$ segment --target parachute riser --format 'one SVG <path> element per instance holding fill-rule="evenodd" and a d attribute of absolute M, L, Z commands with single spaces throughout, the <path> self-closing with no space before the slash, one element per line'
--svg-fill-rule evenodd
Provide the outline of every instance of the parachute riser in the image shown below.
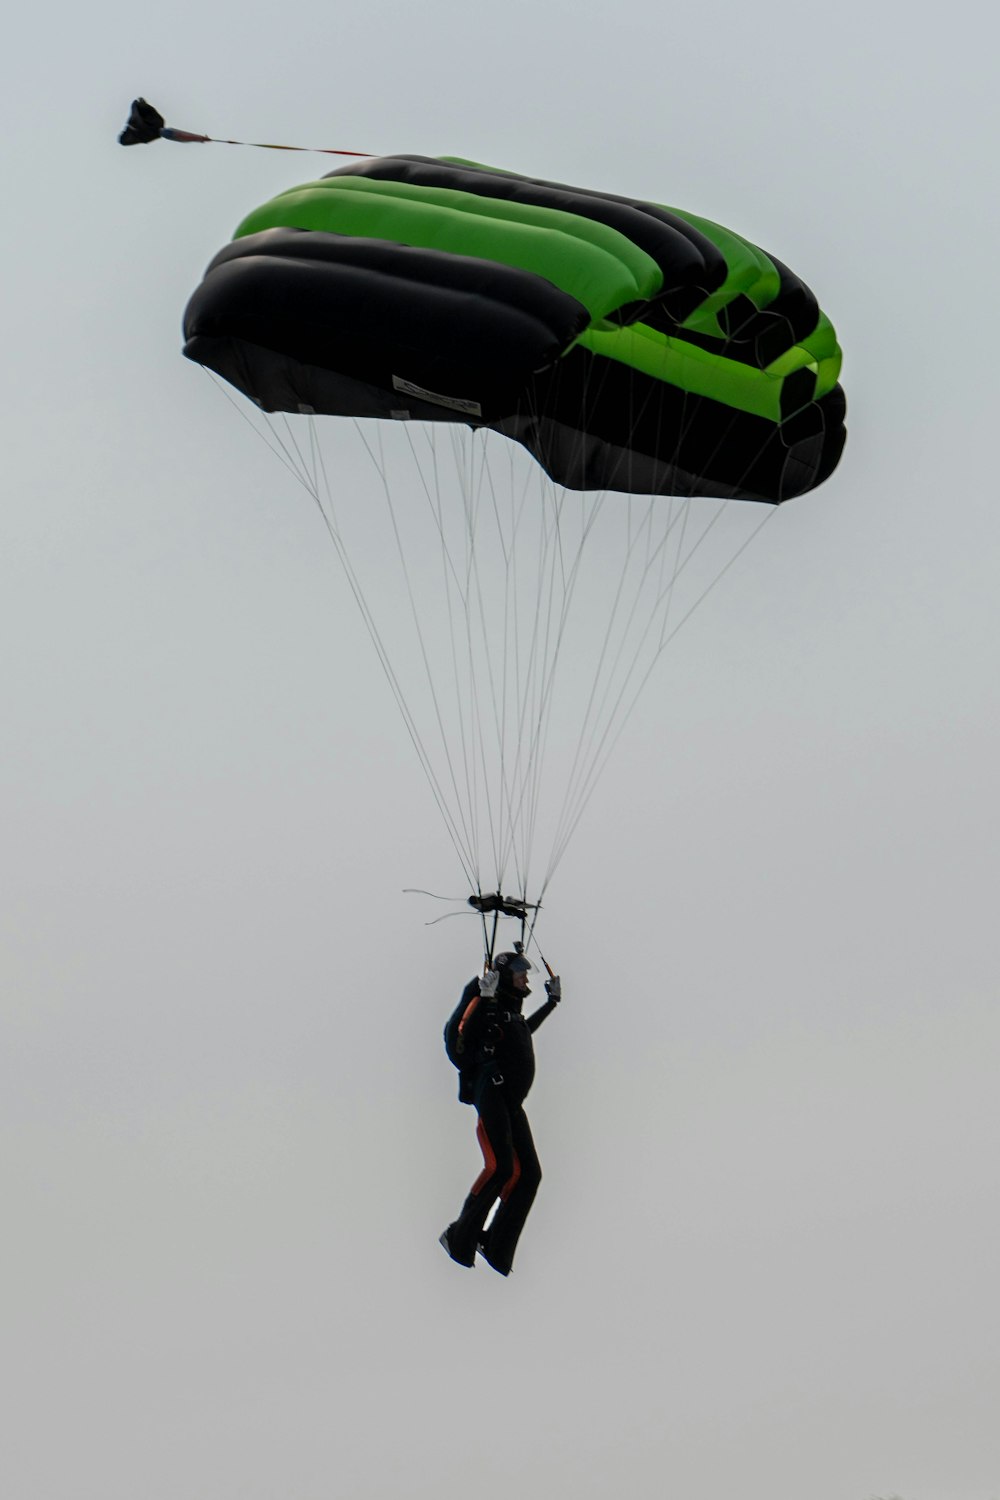
<path fill-rule="evenodd" d="M 482 915 L 483 922 L 485 950 L 484 970 L 492 966 L 495 952 L 498 923 L 501 914 L 518 919 L 521 924 L 521 938 L 513 944 L 514 951 L 522 955 L 525 948 L 533 939 L 540 905 L 504 896 L 500 891 L 485 895 L 479 893 L 468 898 L 468 904 Z M 545 958 L 536 939 L 534 939 L 539 958 L 550 978 L 554 976 L 554 971 Z M 492 929 L 487 939 L 486 916 L 489 912 L 493 914 Z M 530 928 L 528 927 L 529 913 L 533 913 Z"/>

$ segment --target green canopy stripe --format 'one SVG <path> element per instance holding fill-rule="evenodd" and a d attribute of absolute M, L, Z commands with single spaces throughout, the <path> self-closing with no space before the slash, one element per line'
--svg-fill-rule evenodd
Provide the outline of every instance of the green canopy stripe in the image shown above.
<path fill-rule="evenodd" d="M 662 287 L 661 271 L 652 259 L 618 232 L 598 222 L 558 210 L 478 196 L 454 190 L 421 188 L 405 183 L 337 175 L 291 189 L 251 213 L 236 229 L 237 239 L 269 228 L 287 227 L 379 239 L 496 262 L 538 274 L 583 304 L 596 320 L 625 304 L 654 296 Z"/>

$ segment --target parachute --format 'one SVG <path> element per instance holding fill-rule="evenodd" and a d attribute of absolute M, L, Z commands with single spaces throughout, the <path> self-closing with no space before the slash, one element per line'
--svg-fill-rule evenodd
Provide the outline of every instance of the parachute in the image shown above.
<path fill-rule="evenodd" d="M 805 285 L 778 261 L 707 220 L 664 207 L 556 185 L 450 159 L 391 157 L 358 162 L 279 196 L 243 220 L 233 243 L 216 256 L 185 315 L 185 354 L 223 376 L 266 410 L 346 416 L 459 421 L 493 428 L 525 445 L 555 482 L 574 489 L 743 498 L 777 503 L 815 487 L 833 471 L 843 447 L 845 402 L 837 382 L 841 357 L 832 326 Z"/>
<path fill-rule="evenodd" d="M 841 355 L 833 327 L 807 286 L 781 262 L 717 223 L 680 209 L 532 178 L 455 158 L 392 156 L 356 160 L 320 179 L 288 190 L 248 215 L 208 268 L 184 315 L 185 354 L 249 398 L 268 419 L 267 438 L 319 505 L 474 895 L 473 908 L 531 921 L 638 694 L 661 651 L 750 538 L 738 539 L 678 609 L 676 587 L 708 553 L 706 538 L 735 500 L 774 506 L 819 486 L 835 469 L 845 442 Z M 341 436 L 349 426 L 359 434 L 391 517 L 389 550 L 397 552 L 412 616 L 401 636 L 415 663 L 401 667 L 368 594 L 388 549 L 372 545 L 367 573 L 357 564 L 342 513 L 356 486 L 341 466 Z M 530 864 L 541 811 L 554 785 L 558 811 L 543 875 Z M 498 456 L 494 433 L 527 451 L 535 476 Z M 316 417 L 352 419 L 330 425 L 327 461 Z M 543 765 L 553 741 L 560 749 L 543 795 Z M 444 498 L 441 472 L 453 458 L 453 501 Z M 424 722 L 412 701 L 419 681 L 427 685 Z M 571 714 L 566 681 L 580 699 Z"/>

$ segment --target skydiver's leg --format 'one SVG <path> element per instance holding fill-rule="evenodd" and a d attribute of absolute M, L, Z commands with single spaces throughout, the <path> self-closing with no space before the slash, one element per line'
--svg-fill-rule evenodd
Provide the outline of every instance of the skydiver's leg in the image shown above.
<path fill-rule="evenodd" d="M 503 1275 L 509 1274 L 518 1240 L 541 1181 L 541 1169 L 527 1117 L 522 1103 L 508 1103 L 508 1113 L 516 1169 L 503 1188 L 501 1202 L 486 1237 L 485 1252 L 490 1265 Z"/>
<path fill-rule="evenodd" d="M 471 1266 L 489 1212 L 514 1172 L 514 1153 L 508 1104 L 501 1085 L 495 1085 L 487 1072 L 485 1079 L 476 1081 L 475 1100 L 479 1115 L 477 1134 L 484 1157 L 484 1167 L 472 1188 L 457 1219 L 445 1231 L 448 1253 L 461 1264 Z"/>

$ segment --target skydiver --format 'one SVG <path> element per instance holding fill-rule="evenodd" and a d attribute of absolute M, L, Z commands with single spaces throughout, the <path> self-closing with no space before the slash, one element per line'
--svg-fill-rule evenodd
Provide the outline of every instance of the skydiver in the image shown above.
<path fill-rule="evenodd" d="M 562 1000 L 559 975 L 546 980 L 547 1001 L 527 1018 L 522 1015 L 523 1002 L 530 993 L 527 976 L 534 966 L 520 952 L 497 954 L 490 969 L 467 985 L 457 1012 L 462 1054 L 470 1060 L 462 1066 L 459 1098 L 478 1109 L 477 1135 L 485 1163 L 458 1216 L 442 1233 L 440 1243 L 456 1263 L 471 1268 L 478 1251 L 493 1269 L 506 1277 L 510 1272 L 517 1243 L 541 1180 L 541 1169 L 523 1104 L 534 1078 L 535 1064 L 532 1035 Z M 498 1198 L 499 1204 L 488 1229 L 485 1222 Z"/>

